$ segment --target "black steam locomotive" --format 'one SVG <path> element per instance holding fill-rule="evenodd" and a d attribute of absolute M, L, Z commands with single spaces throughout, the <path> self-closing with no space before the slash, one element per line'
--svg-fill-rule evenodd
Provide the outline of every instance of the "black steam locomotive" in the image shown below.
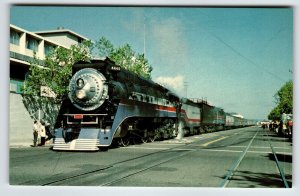
<path fill-rule="evenodd" d="M 53 147 L 54 150 L 90 150 L 94 151 L 100 148 L 106 149 L 114 142 L 121 146 L 127 146 L 133 141 L 149 142 L 158 139 L 165 139 L 174 137 L 181 133 L 185 135 L 192 134 L 225 128 L 228 116 L 222 109 L 211 106 L 202 101 L 194 100 L 182 99 L 169 90 L 158 84 L 150 80 L 145 79 L 118 66 L 112 61 L 108 59 L 102 60 L 94 60 L 90 63 L 78 63 L 74 65 L 72 70 L 73 74 L 69 84 L 69 91 L 68 98 L 62 104 L 55 126 L 56 136 Z M 245 123 L 235 126 L 232 123 L 232 127 L 243 126 L 247 124 L 246 120 Z M 185 131 L 178 132 L 179 128 Z"/>

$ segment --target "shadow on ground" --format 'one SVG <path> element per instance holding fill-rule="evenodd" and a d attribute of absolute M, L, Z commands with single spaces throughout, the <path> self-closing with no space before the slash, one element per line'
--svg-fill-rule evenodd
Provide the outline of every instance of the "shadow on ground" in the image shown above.
<path fill-rule="evenodd" d="M 252 172 L 246 171 L 237 171 L 231 179 L 228 187 L 250 188 L 284 188 L 284 183 L 281 178 L 279 174 L 261 173 Z M 290 189 L 292 186 L 292 175 L 286 175 L 285 177 L 288 183 Z M 223 179 L 225 178 L 224 176 Z"/>

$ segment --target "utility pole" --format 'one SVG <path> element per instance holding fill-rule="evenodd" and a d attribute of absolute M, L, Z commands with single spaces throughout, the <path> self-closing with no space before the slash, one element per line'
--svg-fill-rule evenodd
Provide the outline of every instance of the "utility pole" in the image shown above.
<path fill-rule="evenodd" d="M 185 95 L 186 99 L 188 96 L 188 82 L 184 82 Z"/>
<path fill-rule="evenodd" d="M 145 15 L 144 17 L 144 40 L 143 38 L 144 44 L 144 58 L 146 55 L 146 46 L 145 48 L 146 42 L 146 28 L 145 19 Z"/>

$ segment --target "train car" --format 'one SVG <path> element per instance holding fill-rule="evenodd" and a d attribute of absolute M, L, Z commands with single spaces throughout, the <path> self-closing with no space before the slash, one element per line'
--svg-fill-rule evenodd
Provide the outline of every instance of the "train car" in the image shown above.
<path fill-rule="evenodd" d="M 234 116 L 229 113 L 225 113 L 225 129 L 231 129 L 235 127 L 234 124 Z"/>
<path fill-rule="evenodd" d="M 225 126 L 225 122 L 226 118 L 225 120 L 226 116 L 225 113 L 223 109 L 218 107 L 214 107 L 214 121 L 213 121 L 215 125 L 215 129 L 216 131 L 221 130 L 223 130 Z"/>
<path fill-rule="evenodd" d="M 176 136 L 177 132 L 176 127 L 180 102 L 180 98 L 170 91 L 162 86 L 123 69 L 108 59 L 102 60 L 95 60 L 90 63 L 78 63 L 74 65 L 72 69 L 73 75 L 70 81 L 68 98 L 63 101 L 55 126 L 56 137 L 54 141 L 53 150 L 98 150 L 99 148 L 106 149 L 114 141 L 122 146 L 127 146 L 132 139 L 139 139 L 144 142 L 148 141 L 152 141 L 158 138 L 167 138 Z"/>
<path fill-rule="evenodd" d="M 234 128 L 238 128 L 242 126 L 242 123 L 241 118 L 233 115 L 234 121 Z"/>
<path fill-rule="evenodd" d="M 201 117 L 201 109 L 199 105 L 193 101 L 185 98 L 184 97 L 181 101 L 182 106 L 181 108 L 180 117 L 179 121 L 181 122 L 182 128 L 184 132 L 184 135 L 193 135 L 198 134 L 200 133 Z"/>
<path fill-rule="evenodd" d="M 247 119 L 245 118 L 241 115 L 233 113 L 226 113 L 226 124 L 225 126 L 227 129 L 232 128 L 232 129 L 235 128 L 239 128 L 243 127 L 252 126 L 256 124 L 256 121 L 254 120 Z"/>
<path fill-rule="evenodd" d="M 198 101 L 198 104 L 201 110 L 201 130 L 203 130 L 205 132 L 210 132 L 214 131 L 223 130 L 225 126 L 225 121 L 226 121 L 225 117 L 225 113 L 223 109 L 218 107 L 213 106 L 204 101 Z"/>

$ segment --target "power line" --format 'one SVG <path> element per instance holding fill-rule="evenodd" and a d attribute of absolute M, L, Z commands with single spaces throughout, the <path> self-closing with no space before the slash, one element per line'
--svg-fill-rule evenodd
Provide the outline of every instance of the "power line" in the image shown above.
<path fill-rule="evenodd" d="M 188 92 L 188 82 L 185 81 L 184 83 L 185 95 L 186 99 L 188 96 L 187 97 Z"/>
<path fill-rule="evenodd" d="M 271 75 L 284 82 L 286 81 L 277 75 L 269 71 L 263 67 L 259 65 L 252 60 L 241 53 L 233 47 L 227 43 L 219 37 L 214 34 L 210 32 L 209 32 L 210 34 L 226 46 L 238 55 L 243 58 L 250 63 L 255 66 L 258 67 L 258 68 L 263 70 L 267 73 Z"/>
<path fill-rule="evenodd" d="M 239 56 L 241 57 L 251 64 L 262 70 L 272 76 L 283 82 L 286 82 L 286 80 L 282 79 L 282 78 L 266 69 L 262 66 L 261 66 L 255 62 L 251 59 L 247 57 L 232 46 L 226 42 L 221 38 L 215 34 L 209 31 L 204 28 L 200 28 L 200 25 L 192 25 L 195 27 L 197 26 L 197 29 L 199 29 L 205 32 L 209 35 L 213 37 L 219 41 L 223 44 L 228 48 Z M 279 35 L 286 27 L 282 27 L 270 38 L 267 44 L 267 45 L 272 41 L 276 38 L 275 37 Z M 209 18 L 212 18 L 208 15 L 203 13 L 199 13 Z M 189 32 L 191 29 L 192 28 L 189 28 Z"/>

